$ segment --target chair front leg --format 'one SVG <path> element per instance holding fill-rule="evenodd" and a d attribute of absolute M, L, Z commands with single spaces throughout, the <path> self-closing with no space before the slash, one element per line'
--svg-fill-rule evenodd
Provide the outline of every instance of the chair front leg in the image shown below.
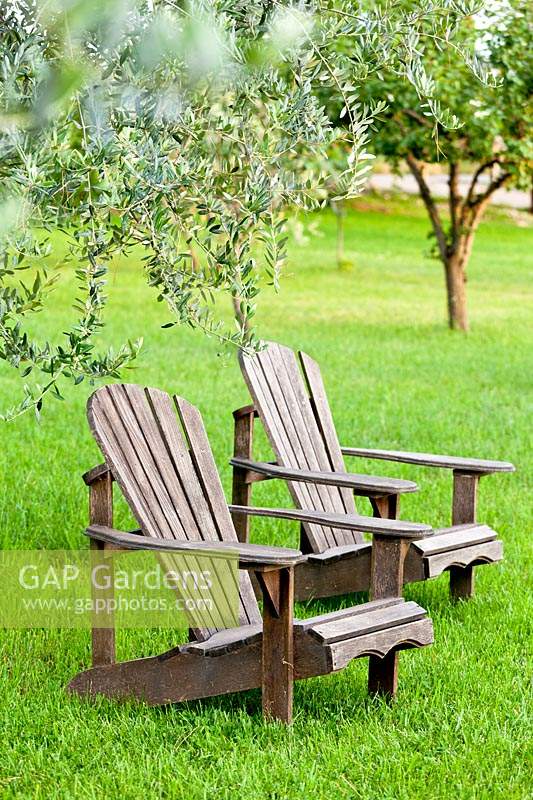
<path fill-rule="evenodd" d="M 256 573 L 263 595 L 262 679 L 262 705 L 264 718 L 271 721 L 276 720 L 289 725 L 292 721 L 294 666 L 294 637 L 293 616 L 294 594 L 294 567 L 285 567 L 278 569 Z"/>
<path fill-rule="evenodd" d="M 403 588 L 404 562 L 411 542 L 401 539 L 392 539 L 374 534 L 371 561 L 371 580 L 370 599 L 375 600 L 390 597 L 401 597 Z M 368 693 L 381 695 L 391 700 L 395 698 L 398 684 L 399 652 L 391 651 L 382 658 L 378 656 L 370 655 L 369 660 L 368 685 Z"/>
<path fill-rule="evenodd" d="M 453 476 L 453 492 L 452 525 L 458 525 L 476 522 L 477 506 L 477 494 L 480 474 L 462 472 L 454 469 Z M 455 566 L 450 568 L 450 590 L 452 597 L 457 600 L 472 597 L 474 592 L 474 566 L 461 567 Z"/>

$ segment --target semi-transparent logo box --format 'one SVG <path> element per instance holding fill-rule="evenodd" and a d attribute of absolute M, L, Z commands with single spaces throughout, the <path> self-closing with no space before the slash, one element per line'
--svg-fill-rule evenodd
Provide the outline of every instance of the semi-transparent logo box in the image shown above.
<path fill-rule="evenodd" d="M 142 550 L 58 550 L 16 551 L 0 552 L 0 626 L 6 628 L 106 628 L 114 626 L 126 628 L 168 627 L 173 628 L 226 628 L 238 625 L 239 594 L 238 587 L 238 558 L 236 553 L 221 552 L 172 554 Z"/>

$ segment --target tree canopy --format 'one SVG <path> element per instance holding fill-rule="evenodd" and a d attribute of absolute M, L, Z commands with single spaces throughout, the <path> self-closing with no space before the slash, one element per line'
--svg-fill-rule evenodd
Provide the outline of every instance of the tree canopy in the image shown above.
<path fill-rule="evenodd" d="M 17 370 L 24 381 L 24 399 L 5 414 L 9 419 L 32 407 L 38 412 L 47 393 L 61 398 L 60 382 L 113 377 L 138 354 L 140 342 L 127 342 L 117 351 L 97 351 L 96 336 L 104 324 L 107 270 L 112 257 L 142 247 L 147 280 L 167 309 L 165 326 L 183 322 L 240 347 L 255 349 L 260 343 L 250 323 L 263 277 L 276 284 L 285 255 L 287 208 L 312 208 L 321 202 L 325 177 L 318 157 L 333 143 L 343 142 L 347 158 L 338 183 L 340 197 L 355 196 L 365 181 L 370 130 L 385 107 L 385 96 L 360 102 L 360 89 L 375 75 L 392 77 L 413 87 L 418 107 L 445 128 L 457 123 L 444 107 L 424 66 L 425 49 L 434 45 L 448 49 L 462 23 L 479 7 L 473 0 L 426 0 L 405 4 L 378 4 L 369 11 L 348 0 L 302 4 L 279 0 L 162 1 L 37 3 L 29 0 L 1 0 L 0 43 L 0 172 L 1 176 L 0 357 Z M 47 234 L 60 229 L 69 243 L 66 265 L 72 265 L 78 282 L 77 321 L 59 342 L 35 341 L 27 331 L 26 318 L 43 309 L 63 271 L 43 268 L 53 243 Z M 226 330 L 217 311 L 216 298 L 227 294 L 235 301 L 236 327 Z M 481 63 L 458 44 L 453 55 L 466 61 L 479 78 L 486 79 Z M 337 126 L 321 100 L 325 93 L 335 98 L 345 125 Z"/>

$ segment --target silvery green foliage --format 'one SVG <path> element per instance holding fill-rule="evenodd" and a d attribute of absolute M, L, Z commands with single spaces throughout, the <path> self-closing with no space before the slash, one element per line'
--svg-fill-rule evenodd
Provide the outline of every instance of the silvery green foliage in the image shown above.
<path fill-rule="evenodd" d="M 347 157 L 336 187 L 340 198 L 356 196 L 365 181 L 371 128 L 384 105 L 383 99 L 363 106 L 357 98 L 360 85 L 386 68 L 413 85 L 428 112 L 444 124 L 455 124 L 442 111 L 420 57 L 427 39 L 448 46 L 459 23 L 478 6 L 447 0 L 379 4 L 370 10 L 347 0 L 296 2 L 272 0 L 192 0 L 188 3 L 111 0 L 56 0 L 54 4 L 0 0 L 0 168 L 1 178 L 0 357 L 36 383 L 24 386 L 24 400 L 5 415 L 10 418 L 32 407 L 38 412 L 47 393 L 60 397 L 60 377 L 75 381 L 115 376 L 137 356 L 141 342 L 129 342 L 117 351 L 97 352 L 94 337 L 102 329 L 107 300 L 106 277 L 111 258 L 142 247 L 146 278 L 168 310 L 165 328 L 181 322 L 251 351 L 261 346 L 251 325 L 262 280 L 278 284 L 280 269 L 286 256 L 286 208 L 312 209 L 323 201 L 326 172 L 320 168 L 321 155 L 336 142 Z M 72 265 L 79 285 L 76 322 L 58 343 L 33 341 L 25 328 L 26 318 L 43 309 L 59 277 L 42 267 L 51 246 L 47 233 L 60 229 L 68 241 L 67 264 Z M 217 312 L 217 297 L 232 296 L 237 308 L 235 327 L 227 330 Z M 345 125 L 333 125 L 320 99 L 325 94 L 336 96 Z"/>

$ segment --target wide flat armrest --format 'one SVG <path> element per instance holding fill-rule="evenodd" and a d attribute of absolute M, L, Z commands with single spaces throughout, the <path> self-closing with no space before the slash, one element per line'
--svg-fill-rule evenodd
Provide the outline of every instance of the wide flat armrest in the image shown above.
<path fill-rule="evenodd" d="M 253 516 L 263 516 L 286 519 L 318 524 L 343 529 L 365 532 L 392 538 L 419 539 L 432 534 L 432 528 L 428 525 L 403 521 L 361 516 L 357 515 L 295 509 L 286 509 L 231 505 L 228 507 L 232 513 L 243 514 Z"/>
<path fill-rule="evenodd" d="M 275 567 L 273 568 L 292 566 L 306 559 L 300 551 L 287 548 L 266 546 L 248 543 L 230 542 L 183 541 L 154 538 L 117 530 L 106 526 L 96 525 L 90 525 L 84 533 L 92 539 L 112 544 L 122 549 L 151 550 L 160 552 L 175 553 L 200 552 L 211 557 L 224 559 L 233 556 L 239 557 L 239 567 L 250 569 L 256 566 Z"/>
<path fill-rule="evenodd" d="M 300 482 L 329 485 L 348 488 L 366 493 L 388 495 L 418 491 L 417 483 L 411 481 L 398 479 L 330 471 L 326 472 L 306 470 L 282 466 L 265 462 L 258 462 L 248 459 L 235 457 L 231 459 L 230 464 L 235 467 L 249 470 L 273 478 L 280 478 Z"/>
<path fill-rule="evenodd" d="M 460 471 L 484 474 L 500 472 L 515 472 L 515 466 L 509 462 L 485 460 L 451 456 L 389 450 L 341 447 L 343 455 L 398 462 L 430 467 L 445 468 Z"/>

